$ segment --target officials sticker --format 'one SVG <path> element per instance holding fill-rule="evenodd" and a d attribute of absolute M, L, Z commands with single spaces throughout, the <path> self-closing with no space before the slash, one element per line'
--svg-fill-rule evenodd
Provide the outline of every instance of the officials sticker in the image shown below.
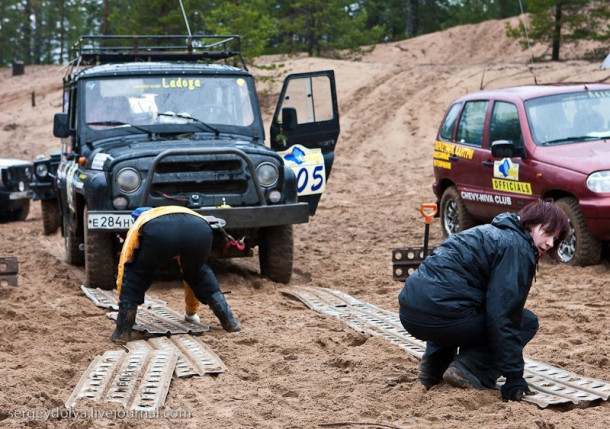
<path fill-rule="evenodd" d="M 519 179 L 519 164 L 514 163 L 509 158 L 504 158 L 503 160 L 494 162 L 494 177 L 499 178 L 518 181 Z"/>
<path fill-rule="evenodd" d="M 532 195 L 531 184 L 526 182 L 519 182 L 499 179 L 493 178 L 492 181 L 493 189 L 499 191 L 521 194 L 526 195 Z"/>

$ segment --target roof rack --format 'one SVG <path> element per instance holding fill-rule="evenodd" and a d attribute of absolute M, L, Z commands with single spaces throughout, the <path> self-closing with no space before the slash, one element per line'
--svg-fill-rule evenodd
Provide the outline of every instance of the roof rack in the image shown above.
<path fill-rule="evenodd" d="M 71 47 L 72 54 L 76 57 L 74 61 L 76 67 L 113 63 L 161 61 L 179 61 L 190 62 L 222 60 L 238 56 L 243 66 L 247 70 L 245 63 L 240 50 L 240 36 L 234 35 L 97 35 L 83 35 Z"/>

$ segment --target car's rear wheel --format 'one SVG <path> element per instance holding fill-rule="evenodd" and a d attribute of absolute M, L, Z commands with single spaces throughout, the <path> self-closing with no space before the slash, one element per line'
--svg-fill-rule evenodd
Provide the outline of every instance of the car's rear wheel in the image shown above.
<path fill-rule="evenodd" d="M 63 230 L 64 234 L 65 256 L 65 260 L 68 264 L 78 266 L 82 266 L 84 263 L 84 254 L 80 246 L 81 242 L 80 238 L 75 230 L 71 229 L 67 220 L 67 216 L 63 216 Z"/>
<path fill-rule="evenodd" d="M 602 250 L 601 242 L 591 235 L 587 227 L 581 212 L 578 200 L 573 197 L 566 197 L 557 200 L 556 204 L 565 212 L 569 220 L 570 225 L 570 229 L 567 237 L 558 249 L 558 255 L 561 262 L 571 265 L 585 266 L 598 264 L 601 258 Z"/>
<path fill-rule="evenodd" d="M 85 226 L 84 229 L 85 254 L 85 282 L 87 287 L 109 290 L 115 288 L 115 271 L 116 267 L 114 255 L 114 233 L 105 232 L 91 231 Z M 87 208 L 85 208 L 83 217 L 86 226 L 87 213 Z"/>
<path fill-rule="evenodd" d="M 259 258 L 261 274 L 278 283 L 289 283 L 293 269 L 293 248 L 294 244 L 293 237 L 293 225 L 281 225 L 279 226 L 262 228 L 259 232 L 260 237 L 259 246 Z"/>
<path fill-rule="evenodd" d="M 456 233 L 467 229 L 473 227 L 476 223 L 468 211 L 463 200 L 460 195 L 456 187 L 452 186 L 445 190 L 442 196 L 440 206 L 440 212 L 442 231 L 444 237 L 448 237 Z"/>
<path fill-rule="evenodd" d="M 42 200 L 41 203 L 43 230 L 43 235 L 50 235 L 56 232 L 60 225 L 60 215 L 59 206 L 56 200 Z"/>

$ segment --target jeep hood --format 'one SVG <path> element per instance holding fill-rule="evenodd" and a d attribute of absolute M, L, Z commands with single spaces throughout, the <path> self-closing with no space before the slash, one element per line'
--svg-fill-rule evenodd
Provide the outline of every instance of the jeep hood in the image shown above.
<path fill-rule="evenodd" d="M 200 139 L 160 139 L 152 141 L 149 140 L 119 145 L 107 144 L 102 146 L 98 146 L 91 154 L 92 159 L 101 156 L 114 159 L 121 158 L 127 159 L 132 158 L 149 157 L 153 157 L 167 150 L 173 149 L 184 150 L 190 149 L 194 150 L 206 148 L 211 148 L 230 147 L 239 149 L 249 153 L 255 152 L 268 154 L 271 152 L 265 146 L 253 143 L 245 139 L 226 137 L 222 137 L 217 139 L 212 138 Z"/>
<path fill-rule="evenodd" d="M 610 170 L 610 140 L 600 140 L 596 141 L 547 146 L 538 146 L 535 151 L 535 159 L 540 162 L 553 165 L 587 175 L 599 170 Z"/>
<path fill-rule="evenodd" d="M 28 162 L 23 160 L 15 159 L 0 158 L 0 167 L 21 166 L 25 166 L 31 164 Z"/>

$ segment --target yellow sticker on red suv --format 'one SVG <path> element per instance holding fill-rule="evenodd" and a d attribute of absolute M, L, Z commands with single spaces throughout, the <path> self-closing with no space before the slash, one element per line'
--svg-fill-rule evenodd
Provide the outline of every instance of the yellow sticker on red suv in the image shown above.
<path fill-rule="evenodd" d="M 531 184 L 526 182 L 521 182 L 505 180 L 502 179 L 492 178 L 493 190 L 515 193 L 527 195 L 532 195 Z"/>

